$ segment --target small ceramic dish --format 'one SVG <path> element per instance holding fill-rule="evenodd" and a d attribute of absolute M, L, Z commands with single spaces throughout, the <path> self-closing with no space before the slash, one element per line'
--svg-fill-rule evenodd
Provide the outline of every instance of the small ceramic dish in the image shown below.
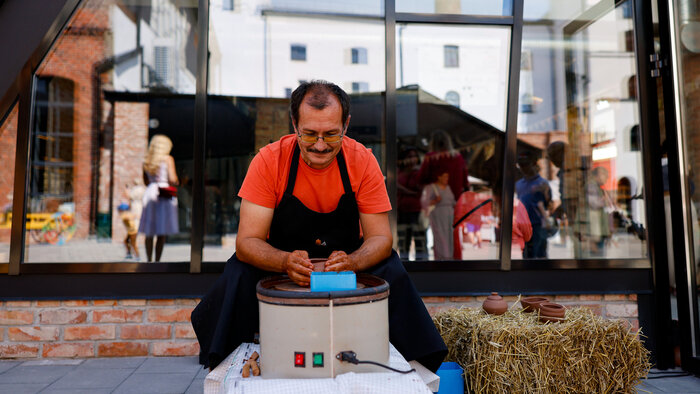
<path fill-rule="evenodd" d="M 539 310 L 539 304 L 550 301 L 547 298 L 541 297 L 525 297 L 520 300 L 524 312 L 533 312 Z"/>

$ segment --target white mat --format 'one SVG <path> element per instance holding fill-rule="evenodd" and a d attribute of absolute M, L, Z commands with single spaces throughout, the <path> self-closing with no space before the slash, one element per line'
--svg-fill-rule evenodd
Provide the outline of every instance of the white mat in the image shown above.
<path fill-rule="evenodd" d="M 347 373 L 339 375 L 334 378 L 308 379 L 263 379 L 259 376 L 252 376 L 244 379 L 241 375 L 243 363 L 253 351 L 259 351 L 259 345 L 248 343 L 243 343 L 213 370 L 206 376 L 204 384 L 204 394 L 302 393 L 307 394 L 347 393 L 428 394 L 432 392 L 417 373 L 402 374 L 390 371 L 375 373 Z M 404 370 L 412 369 L 410 365 L 394 347 L 390 344 L 390 366 L 395 369 Z"/>

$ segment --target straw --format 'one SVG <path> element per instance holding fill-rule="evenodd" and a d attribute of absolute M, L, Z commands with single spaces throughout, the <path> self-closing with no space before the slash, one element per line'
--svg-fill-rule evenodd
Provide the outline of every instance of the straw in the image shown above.
<path fill-rule="evenodd" d="M 540 323 L 537 313 L 523 313 L 522 308 L 513 306 L 501 316 L 489 315 L 480 308 L 451 309 L 437 314 L 432 318 L 449 350 L 446 361 L 455 361 L 463 367 L 468 391 L 478 393 L 553 393 L 590 392 L 603 393 L 634 392 L 637 384 L 647 376 L 650 368 L 649 353 L 640 339 L 641 330 L 634 332 L 622 320 L 608 320 L 595 315 L 590 309 L 582 307 L 567 309 L 564 321 L 555 323 Z"/>

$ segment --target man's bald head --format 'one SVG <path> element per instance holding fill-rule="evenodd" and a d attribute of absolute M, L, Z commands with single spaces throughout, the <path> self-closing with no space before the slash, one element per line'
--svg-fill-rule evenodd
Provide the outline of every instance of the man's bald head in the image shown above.
<path fill-rule="evenodd" d="M 346 92 L 338 86 L 332 83 L 322 80 L 313 80 L 309 82 L 304 82 L 297 87 L 291 95 L 290 110 L 290 116 L 295 127 L 298 126 L 299 114 L 299 108 L 304 101 L 309 105 L 318 110 L 322 110 L 333 104 L 333 97 L 337 98 L 340 103 L 342 110 L 341 120 L 343 125 L 346 124 L 349 114 L 350 105 L 349 98 Z"/>

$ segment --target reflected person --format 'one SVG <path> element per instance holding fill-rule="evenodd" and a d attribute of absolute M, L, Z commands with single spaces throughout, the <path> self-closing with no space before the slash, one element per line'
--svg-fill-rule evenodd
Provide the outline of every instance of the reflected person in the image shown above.
<path fill-rule="evenodd" d="M 421 210 L 421 196 L 422 188 L 419 177 L 420 156 L 416 147 L 408 147 L 399 154 L 397 182 L 398 229 L 399 240 L 398 244 L 400 257 L 406 259 L 408 257 L 412 242 L 414 243 L 416 260 L 427 258 L 426 243 L 426 239 L 425 234 L 427 229 L 419 222 L 419 218 Z"/>
<path fill-rule="evenodd" d="M 155 262 L 160 261 L 167 235 L 175 234 L 179 232 L 177 208 L 178 204 L 177 197 L 171 194 L 173 189 L 168 187 L 178 185 L 178 180 L 174 160 L 170 153 L 172 146 L 170 138 L 161 134 L 156 134 L 151 139 L 143 166 L 143 174 L 144 182 L 147 186 L 142 199 L 143 207 L 139 228 L 139 232 L 145 235 L 146 258 L 148 262 L 152 262 L 154 237 L 157 237 L 155 251 Z"/>
<path fill-rule="evenodd" d="M 537 162 L 539 155 L 531 151 L 527 151 L 519 153 L 517 163 L 523 175 L 524 176 L 515 183 L 515 190 L 518 197 L 525 207 L 527 211 L 532 229 L 532 237 L 525 245 L 523 252 L 523 258 L 547 258 L 547 231 L 549 227 L 549 216 L 547 210 L 551 201 L 551 189 L 548 182 L 539 174 L 539 166 Z"/>

